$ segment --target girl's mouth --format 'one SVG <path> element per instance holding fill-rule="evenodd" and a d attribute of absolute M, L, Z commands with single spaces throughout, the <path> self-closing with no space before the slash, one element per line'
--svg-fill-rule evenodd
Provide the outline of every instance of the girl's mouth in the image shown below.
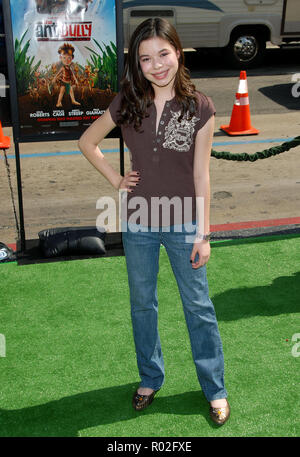
<path fill-rule="evenodd" d="M 154 74 L 153 75 L 154 78 L 158 80 L 161 80 L 166 78 L 169 70 L 166 70 L 166 71 Z"/>

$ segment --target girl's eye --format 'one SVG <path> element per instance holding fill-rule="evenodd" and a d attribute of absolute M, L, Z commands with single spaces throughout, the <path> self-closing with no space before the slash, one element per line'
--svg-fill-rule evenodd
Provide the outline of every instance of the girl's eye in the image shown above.
<path fill-rule="evenodd" d="M 168 55 L 168 52 L 164 52 L 166 53 L 162 53 L 161 56 L 163 57 Z"/>

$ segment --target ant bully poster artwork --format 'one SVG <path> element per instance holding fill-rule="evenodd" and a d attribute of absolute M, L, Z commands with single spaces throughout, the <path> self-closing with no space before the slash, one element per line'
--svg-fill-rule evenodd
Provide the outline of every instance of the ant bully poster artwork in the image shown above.
<path fill-rule="evenodd" d="M 117 57 L 116 2 L 111 0 L 9 0 L 14 51 L 14 64 L 16 76 L 16 86 L 20 136 L 35 135 L 42 137 L 51 134 L 76 131 L 76 135 L 81 133 L 106 110 L 116 93 L 118 84 Z"/>

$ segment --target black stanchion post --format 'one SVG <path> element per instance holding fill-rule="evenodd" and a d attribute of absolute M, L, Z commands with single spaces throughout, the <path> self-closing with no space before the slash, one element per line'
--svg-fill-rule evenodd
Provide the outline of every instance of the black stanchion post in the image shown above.
<path fill-rule="evenodd" d="M 19 211 L 20 233 L 20 248 L 21 252 L 24 252 L 26 248 L 25 235 L 24 220 L 23 205 L 22 188 L 21 169 L 20 164 L 19 143 L 15 141 L 15 149 L 16 169 L 17 179 L 18 195 Z"/>

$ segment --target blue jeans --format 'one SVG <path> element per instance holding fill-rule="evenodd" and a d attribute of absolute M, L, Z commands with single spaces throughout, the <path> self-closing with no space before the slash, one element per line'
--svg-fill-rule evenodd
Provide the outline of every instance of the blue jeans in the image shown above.
<path fill-rule="evenodd" d="M 168 255 L 178 286 L 190 339 L 193 358 L 199 382 L 206 399 L 210 401 L 228 397 L 224 384 L 224 364 L 223 349 L 213 304 L 209 297 L 206 269 L 206 265 L 193 270 L 190 260 L 193 244 L 190 240 L 194 232 L 190 233 L 191 225 L 186 228 L 180 225 L 151 228 L 122 221 L 122 236 L 127 268 L 130 296 L 132 325 L 138 366 L 141 382 L 140 386 L 159 390 L 163 384 L 165 375 L 164 363 L 158 328 L 158 313 L 157 280 L 159 265 L 160 244 L 164 246 Z"/>

